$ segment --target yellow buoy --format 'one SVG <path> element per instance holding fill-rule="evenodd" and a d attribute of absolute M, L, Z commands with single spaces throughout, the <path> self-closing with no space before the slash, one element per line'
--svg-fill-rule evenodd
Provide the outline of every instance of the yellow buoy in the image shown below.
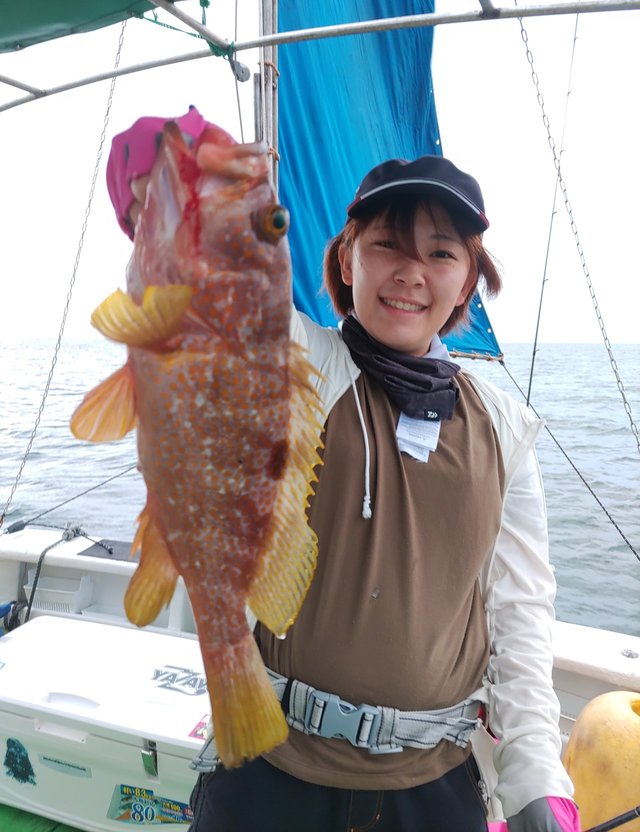
<path fill-rule="evenodd" d="M 571 733 L 564 758 L 564 764 L 575 786 L 574 799 L 580 810 L 582 828 L 588 829 L 633 809 L 640 804 L 640 692 L 615 691 L 598 696 L 586 705 L 579 715 Z M 640 818 L 624 825 L 624 832 L 640 832 Z"/>

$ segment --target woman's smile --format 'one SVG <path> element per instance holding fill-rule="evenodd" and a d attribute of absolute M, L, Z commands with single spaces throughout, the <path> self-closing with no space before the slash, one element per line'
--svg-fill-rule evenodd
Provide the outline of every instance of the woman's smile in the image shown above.
<path fill-rule="evenodd" d="M 392 298 L 382 297 L 381 300 L 384 305 L 393 309 L 405 312 L 416 313 L 424 311 L 427 307 L 421 304 L 410 301 L 397 298 Z"/>

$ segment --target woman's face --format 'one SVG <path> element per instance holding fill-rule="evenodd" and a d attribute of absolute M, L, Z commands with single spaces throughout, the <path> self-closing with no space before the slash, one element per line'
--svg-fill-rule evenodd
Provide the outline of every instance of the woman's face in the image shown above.
<path fill-rule="evenodd" d="M 454 308 L 463 304 L 475 280 L 470 273 L 470 258 L 463 241 L 443 208 L 434 204 L 429 212 L 420 207 L 415 216 L 414 235 L 416 248 L 422 260 L 411 258 L 401 250 L 395 231 L 386 224 L 384 217 L 377 218 L 357 237 L 352 247 L 343 246 L 339 253 L 343 282 L 352 287 L 354 310 L 359 321 L 369 334 L 387 346 L 407 354 L 422 356 L 428 351 L 432 340 L 449 318 Z"/>

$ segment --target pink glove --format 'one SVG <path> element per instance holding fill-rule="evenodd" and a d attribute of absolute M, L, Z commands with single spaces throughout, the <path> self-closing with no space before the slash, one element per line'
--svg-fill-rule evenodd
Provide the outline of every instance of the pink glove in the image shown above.
<path fill-rule="evenodd" d="M 488 823 L 489 832 L 580 832 L 580 820 L 577 806 L 570 799 L 555 797 L 543 797 L 535 800 L 526 805 L 521 811 L 506 821 Z"/>

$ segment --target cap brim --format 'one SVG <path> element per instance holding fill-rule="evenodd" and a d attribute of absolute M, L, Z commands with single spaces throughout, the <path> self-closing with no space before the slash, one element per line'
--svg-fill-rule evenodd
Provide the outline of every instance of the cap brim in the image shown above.
<path fill-rule="evenodd" d="M 356 217 L 377 205 L 403 195 L 435 197 L 443 202 L 447 208 L 464 216 L 478 233 L 482 233 L 489 227 L 489 223 L 483 212 L 460 192 L 448 185 L 432 180 L 418 179 L 388 183 L 371 190 L 365 196 L 356 198 L 347 208 L 348 217 Z"/>

